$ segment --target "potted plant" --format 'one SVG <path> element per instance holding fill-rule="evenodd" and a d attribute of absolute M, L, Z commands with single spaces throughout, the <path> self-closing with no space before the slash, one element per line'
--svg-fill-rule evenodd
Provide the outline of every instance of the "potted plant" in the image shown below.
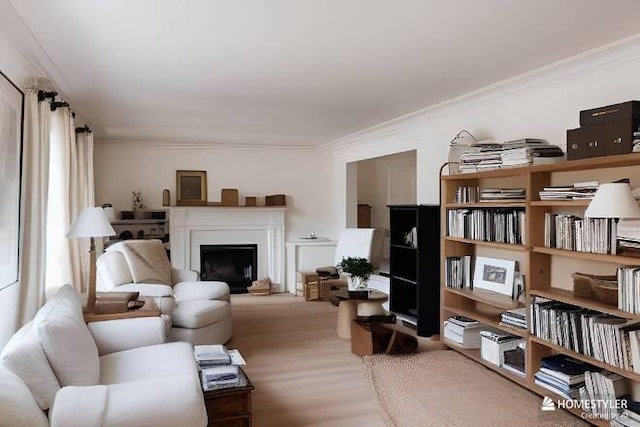
<path fill-rule="evenodd" d="M 367 289 L 367 283 L 371 275 L 374 271 L 374 265 L 365 258 L 355 257 L 348 257 L 343 259 L 337 267 L 339 270 L 349 275 L 349 289 Z"/>

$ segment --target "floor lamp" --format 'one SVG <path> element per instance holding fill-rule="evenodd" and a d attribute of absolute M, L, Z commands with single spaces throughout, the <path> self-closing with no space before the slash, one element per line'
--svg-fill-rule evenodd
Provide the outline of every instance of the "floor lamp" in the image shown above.
<path fill-rule="evenodd" d="M 86 312 L 91 313 L 95 312 L 96 292 L 96 261 L 95 238 L 102 237 L 112 236 L 116 234 L 109 221 L 102 207 L 90 207 L 83 210 L 76 218 L 71 228 L 65 237 L 70 238 L 85 238 L 89 237 L 91 239 L 90 252 L 89 279 Z"/>

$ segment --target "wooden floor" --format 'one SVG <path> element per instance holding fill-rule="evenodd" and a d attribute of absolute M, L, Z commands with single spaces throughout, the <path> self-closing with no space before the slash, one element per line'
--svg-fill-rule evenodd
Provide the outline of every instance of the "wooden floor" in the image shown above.
<path fill-rule="evenodd" d="M 232 295 L 233 319 L 233 337 L 226 347 L 239 349 L 247 363 L 245 369 L 255 387 L 252 398 L 255 427 L 279 426 L 359 426 L 376 427 L 384 425 L 376 410 L 365 379 L 361 359 L 350 352 L 350 340 L 340 339 L 336 333 L 337 308 L 326 302 L 305 302 L 303 298 L 285 294 L 255 296 L 245 295 Z"/>

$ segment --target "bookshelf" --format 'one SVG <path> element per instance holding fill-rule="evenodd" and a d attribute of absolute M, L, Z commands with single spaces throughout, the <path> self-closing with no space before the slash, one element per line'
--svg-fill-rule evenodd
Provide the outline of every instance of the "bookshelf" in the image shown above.
<path fill-rule="evenodd" d="M 389 205 L 390 221 L 390 310 L 397 314 L 399 318 L 415 327 L 419 336 L 431 336 L 439 332 L 439 286 L 440 278 L 439 235 L 440 205 Z"/>
<path fill-rule="evenodd" d="M 444 343 L 448 346 L 522 386 L 542 396 L 557 398 L 552 392 L 535 384 L 534 374 L 540 369 L 542 358 L 560 353 L 618 374 L 628 379 L 636 386 L 640 386 L 640 374 L 613 365 L 542 339 L 531 333 L 531 329 L 516 329 L 500 324 L 500 313 L 518 305 L 508 297 L 474 290 L 448 288 L 445 283 L 446 258 L 466 255 L 513 259 L 519 261 L 519 269 L 525 277 L 525 302 L 527 321 L 531 326 L 531 309 L 534 298 L 544 298 L 632 321 L 640 319 L 640 315 L 627 312 L 593 298 L 574 296 L 570 274 L 576 271 L 595 274 L 614 274 L 618 266 L 640 266 L 640 258 L 580 252 L 544 247 L 545 213 L 562 213 L 583 215 L 589 200 L 540 200 L 538 194 L 543 188 L 553 185 L 566 185 L 582 180 L 598 180 L 602 183 L 630 177 L 633 189 L 640 185 L 640 152 L 623 155 L 602 157 L 552 164 L 441 176 L 442 235 L 441 246 L 441 284 L 440 329 L 449 317 L 456 315 L 468 317 L 505 332 L 525 338 L 526 342 L 525 369 L 526 375 L 521 377 L 481 359 L 479 351 L 464 349 L 445 338 Z M 506 208 L 525 209 L 526 235 L 523 244 L 508 244 L 447 236 L 448 211 L 463 209 L 502 209 Z M 457 188 L 467 186 L 490 187 L 522 187 L 526 189 L 526 202 L 486 202 L 463 204 L 453 202 Z M 604 419 L 590 418 L 586 420 L 595 425 L 609 425 Z M 579 416 L 581 411 L 570 411 Z"/>

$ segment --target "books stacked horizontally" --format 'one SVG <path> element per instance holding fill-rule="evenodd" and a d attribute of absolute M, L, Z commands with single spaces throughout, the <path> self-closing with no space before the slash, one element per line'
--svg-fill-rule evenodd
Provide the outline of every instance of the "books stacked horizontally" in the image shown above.
<path fill-rule="evenodd" d="M 505 311 L 501 315 L 501 320 L 500 324 L 504 326 L 516 328 L 521 329 L 527 329 L 526 312 L 526 307 L 519 308 L 513 309 Z"/>
<path fill-rule="evenodd" d="M 600 371 L 597 367 L 582 362 L 565 355 L 558 354 L 541 359 L 541 369 L 534 374 L 536 384 L 565 398 L 571 400 L 577 400 L 580 396 L 580 388 L 584 386 L 585 382 L 585 372 L 590 371 Z"/>
<path fill-rule="evenodd" d="M 465 349 L 475 349 L 480 348 L 481 339 L 480 334 L 481 330 L 488 329 L 486 325 L 469 318 L 461 316 L 454 316 L 445 321 L 444 328 L 444 338 Z"/>
<path fill-rule="evenodd" d="M 564 159 L 564 154 L 561 148 L 555 145 L 548 144 L 545 140 L 527 138 L 499 143 L 488 141 L 483 141 L 475 143 L 467 150 L 460 155 L 460 161 L 459 168 L 460 172 L 468 172 L 501 168 L 523 166 L 561 161 Z"/>
<path fill-rule="evenodd" d="M 640 220 L 622 219 L 618 223 L 616 229 L 618 249 L 621 255 L 629 256 L 640 257 Z"/>
<path fill-rule="evenodd" d="M 526 192 L 526 188 L 480 188 L 479 199 L 481 202 L 504 201 L 509 201 L 513 202 L 525 200 Z"/>
<path fill-rule="evenodd" d="M 502 332 L 496 331 L 484 330 L 480 332 L 481 340 L 481 357 L 488 362 L 501 367 L 504 365 L 504 356 L 505 352 L 514 350 L 520 346 L 525 346 L 525 341 L 523 338 Z"/>
<path fill-rule="evenodd" d="M 629 381 L 620 375 L 607 371 L 564 355 L 558 354 L 541 359 L 541 368 L 534 376 L 536 384 L 559 395 L 568 400 L 580 400 L 582 403 L 581 407 L 586 411 L 600 418 L 610 420 L 618 415 L 622 405 L 617 400 L 629 393 L 630 389 Z"/>
<path fill-rule="evenodd" d="M 241 386 L 242 375 L 238 365 L 245 365 L 244 360 L 237 350 L 227 350 L 225 346 L 217 344 L 215 345 L 198 345 L 194 346 L 194 355 L 200 371 L 202 386 L 205 391 L 222 388 Z"/>
<path fill-rule="evenodd" d="M 592 199 L 599 186 L 599 181 L 583 181 L 581 182 L 577 182 L 570 186 L 555 186 L 545 187 L 539 193 L 540 200 L 577 200 Z"/>
<path fill-rule="evenodd" d="M 624 409 L 621 414 L 616 417 L 611 421 L 610 425 L 613 427 L 640 427 L 640 414 L 629 409 Z M 638 146 L 638 150 L 636 151 L 636 145 L 634 145 L 634 152 L 639 152 L 640 152 L 640 146 Z"/>
<path fill-rule="evenodd" d="M 445 283 L 446 287 L 460 289 L 472 289 L 473 268 L 470 255 L 464 255 L 466 256 L 447 257 L 445 261 Z"/>

